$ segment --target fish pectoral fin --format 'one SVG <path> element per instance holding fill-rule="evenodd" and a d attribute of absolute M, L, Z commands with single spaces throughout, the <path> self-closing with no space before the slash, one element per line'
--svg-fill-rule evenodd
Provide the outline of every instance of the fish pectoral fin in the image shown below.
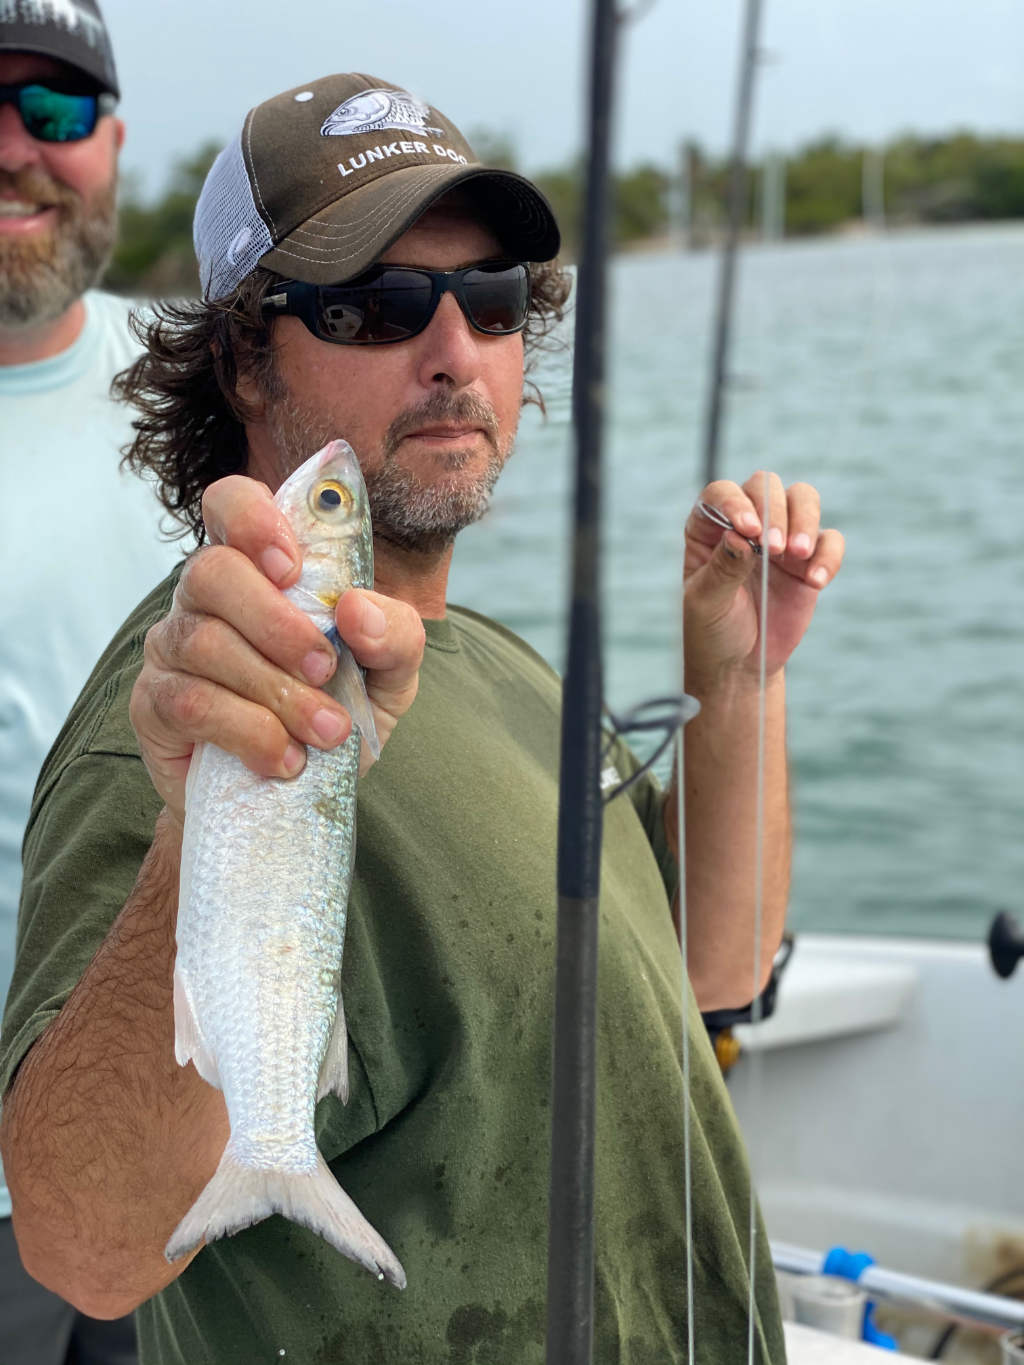
<path fill-rule="evenodd" d="M 218 1068 L 212 1052 L 203 1039 L 186 980 L 176 962 L 173 982 L 175 1037 L 175 1056 L 179 1065 L 184 1066 L 191 1060 L 202 1078 L 215 1088 L 222 1089 Z"/>
<path fill-rule="evenodd" d="M 348 647 L 341 639 L 336 630 L 328 631 L 328 637 L 334 645 L 338 656 L 337 669 L 325 688 L 332 697 L 345 707 L 375 759 L 380 757 L 380 745 L 376 730 L 372 707 L 367 694 L 363 672 Z"/>
<path fill-rule="evenodd" d="M 331 1036 L 320 1069 L 317 1096 L 318 1101 L 328 1094 L 335 1093 L 344 1105 L 348 1101 L 349 1091 L 347 1029 L 342 998 L 339 993 L 337 1012 Z"/>

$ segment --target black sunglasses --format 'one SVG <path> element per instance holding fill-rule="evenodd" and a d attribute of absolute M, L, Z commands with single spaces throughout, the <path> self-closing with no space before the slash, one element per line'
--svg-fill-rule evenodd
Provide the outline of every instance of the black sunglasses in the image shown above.
<path fill-rule="evenodd" d="M 9 102 L 15 104 L 27 132 L 36 140 L 52 143 L 65 143 L 83 140 L 92 135 L 100 117 L 116 109 L 116 99 L 111 93 L 83 92 L 37 82 L 0 85 L 0 103 Z"/>
<path fill-rule="evenodd" d="M 521 331 L 527 320 L 530 301 L 530 274 L 526 263 L 501 261 L 483 263 L 448 272 L 379 263 L 352 281 L 335 285 L 318 285 L 295 281 L 287 282 L 263 301 L 263 311 L 298 317 L 313 335 L 328 342 L 345 345 L 385 344 L 403 341 L 420 334 L 429 324 L 444 292 L 453 292 L 467 320 L 476 331 L 488 335 L 507 335 Z"/>

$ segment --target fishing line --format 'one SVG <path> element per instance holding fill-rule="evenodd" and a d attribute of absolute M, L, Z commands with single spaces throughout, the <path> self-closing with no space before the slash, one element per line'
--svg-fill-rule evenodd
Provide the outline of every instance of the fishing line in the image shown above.
<path fill-rule="evenodd" d="M 712 358 L 703 447 L 705 486 L 717 478 L 717 461 L 722 432 L 737 255 L 746 205 L 746 158 L 752 115 L 755 72 L 758 58 L 762 0 L 746 0 L 730 162 L 727 226 L 720 263 L 713 332 Z M 766 473 L 761 535 L 760 638 L 755 835 L 754 978 L 751 1011 L 753 1024 L 764 1015 L 760 994 L 760 963 L 762 939 L 766 697 L 766 653 L 769 558 L 767 538 L 770 509 L 768 478 Z M 753 1365 L 757 1218 L 752 1155 L 748 1155 L 750 1178 L 750 1230 L 748 1320 L 748 1363 Z M 751 1090 L 760 1091 L 760 1072 L 756 1048 L 751 1059 Z M 692 1278 L 692 1245 L 687 1235 L 688 1283 Z M 680 897 L 681 937 L 685 965 L 685 928 L 682 921 L 683 901 Z M 688 1055 L 684 1060 L 689 1108 Z M 692 1198 L 688 1182 L 687 1216 Z M 753 1112 L 757 1112 L 758 1099 L 752 1098 Z M 702 511 L 714 521 L 713 509 Z M 680 775 L 684 772 L 680 745 Z M 688 973 L 684 964 L 684 991 Z M 692 1342 L 689 1361 L 693 1364 Z"/>
<path fill-rule="evenodd" d="M 759 646 L 759 664 L 755 838 L 755 886 L 751 1025 L 755 1028 L 762 1018 L 761 967 L 763 931 L 766 734 L 766 674 L 768 619 L 768 589 L 770 566 L 768 542 L 770 526 L 770 480 L 766 470 L 763 477 L 763 499 L 761 547 Z M 748 1363 L 754 1365 L 754 1331 L 757 1213 L 753 1153 L 750 1149 L 748 1156 L 750 1178 L 749 1235 Z M 760 1113 L 762 1076 L 760 1051 L 754 1048 L 750 1057 L 751 1113 Z"/>
<path fill-rule="evenodd" d="M 685 786 L 685 727 L 681 725 L 677 733 L 675 762 L 676 766 L 678 891 L 677 896 L 680 944 L 683 1096 L 684 1204 L 684 1234 L 686 1251 L 685 1274 L 687 1321 L 687 1361 L 691 1365 L 695 1363 L 694 1314 L 694 1264 L 692 1244 L 692 1138 L 690 1109 L 691 1091 L 691 1061 L 688 1023 L 689 985 L 687 933 Z M 682 622 L 682 638 L 680 676 L 685 697 L 685 587 L 680 615 Z"/>

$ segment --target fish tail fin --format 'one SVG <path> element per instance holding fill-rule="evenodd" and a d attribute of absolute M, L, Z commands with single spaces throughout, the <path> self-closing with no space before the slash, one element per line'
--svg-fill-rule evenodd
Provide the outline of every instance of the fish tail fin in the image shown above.
<path fill-rule="evenodd" d="M 403 1289 L 407 1280 L 398 1259 L 337 1182 L 319 1151 L 315 1170 L 303 1173 L 256 1169 L 236 1160 L 229 1141 L 216 1171 L 172 1235 L 163 1254 L 171 1262 L 220 1237 L 256 1223 L 276 1212 L 317 1232 L 345 1256 L 366 1268 L 370 1273 Z"/>

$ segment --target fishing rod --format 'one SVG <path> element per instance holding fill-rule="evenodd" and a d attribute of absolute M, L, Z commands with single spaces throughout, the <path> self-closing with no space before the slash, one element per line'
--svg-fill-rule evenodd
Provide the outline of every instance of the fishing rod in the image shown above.
<path fill-rule="evenodd" d="M 574 518 L 568 643 L 562 714 L 557 864 L 557 917 L 548 1268 L 546 1365 L 591 1365 L 593 1348 L 594 1306 L 594 1144 L 599 890 L 604 798 L 600 787 L 604 714 L 600 586 L 600 523 L 605 384 L 605 313 L 610 201 L 610 149 L 618 36 L 621 23 L 647 12 L 653 0 L 637 0 L 630 11 L 617 11 L 614 0 L 593 0 L 590 17 L 589 123 L 582 248 L 577 278 L 572 404 L 575 452 Z M 697 708 L 686 695 L 649 702 L 615 724 L 616 730 L 661 729 L 669 740 Z"/>
<path fill-rule="evenodd" d="M 721 257 L 713 332 L 712 367 L 705 421 L 703 461 L 705 485 L 717 477 L 718 455 L 722 425 L 739 237 L 746 213 L 747 199 L 746 162 L 752 112 L 754 77 L 758 59 L 761 10 L 761 0 L 747 0 L 742 42 L 732 150 L 730 160 L 727 228 Z"/>
<path fill-rule="evenodd" d="M 557 866 L 557 923 L 548 1268 L 547 1365 L 590 1365 L 593 1347 L 594 1251 L 594 1150 L 598 908 L 603 811 L 600 783 L 602 732 L 602 655 L 599 558 L 605 370 L 605 309 L 608 244 L 610 144 L 619 17 L 613 0 L 593 0 L 590 19 L 589 128 L 582 250 L 577 277 L 573 390 L 575 485 L 569 636 L 562 714 Z"/>

